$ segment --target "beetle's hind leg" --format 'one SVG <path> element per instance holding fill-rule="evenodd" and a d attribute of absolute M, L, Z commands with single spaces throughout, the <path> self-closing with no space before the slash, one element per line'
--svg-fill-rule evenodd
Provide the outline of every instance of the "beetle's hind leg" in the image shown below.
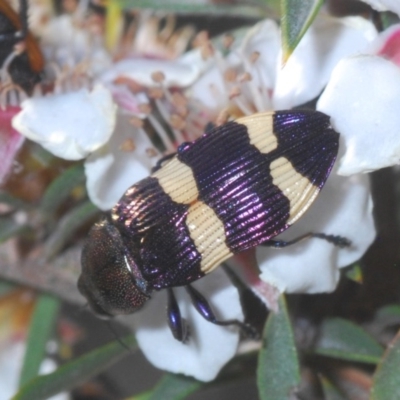
<path fill-rule="evenodd" d="M 312 238 L 317 238 L 325 240 L 330 243 L 340 248 L 351 247 L 351 241 L 344 237 L 336 235 L 330 235 L 322 233 L 311 233 L 311 232 L 300 236 L 294 239 L 289 241 L 275 240 L 269 240 L 259 245 L 264 246 L 272 247 L 277 249 L 286 247 L 304 240 Z"/>
<path fill-rule="evenodd" d="M 224 326 L 234 325 L 240 328 L 241 332 L 247 337 L 253 338 L 257 338 L 258 334 L 254 327 L 250 325 L 235 319 L 221 321 L 217 319 L 208 302 L 202 294 L 190 285 L 185 286 L 188 293 L 195 308 L 203 318 L 212 323 L 217 325 Z"/>

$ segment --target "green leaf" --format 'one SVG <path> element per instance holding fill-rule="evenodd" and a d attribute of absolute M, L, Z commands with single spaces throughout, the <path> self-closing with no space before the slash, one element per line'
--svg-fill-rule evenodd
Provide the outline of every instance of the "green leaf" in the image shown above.
<path fill-rule="evenodd" d="M 57 227 L 57 229 L 49 238 L 46 242 L 44 248 L 44 254 L 45 258 L 50 259 L 56 255 L 61 250 L 76 231 L 84 224 L 94 217 L 99 211 L 90 201 L 86 201 L 73 209 L 61 219 Z"/>
<path fill-rule="evenodd" d="M 281 7 L 281 25 L 282 39 L 283 63 L 286 63 L 288 59 L 315 18 L 324 0 L 282 0 Z"/>
<path fill-rule="evenodd" d="M 329 380 L 322 376 L 320 376 L 320 380 L 322 387 L 324 395 L 324 399 L 327 400 L 347 400 L 343 396 L 339 391 Z"/>
<path fill-rule="evenodd" d="M 382 30 L 385 30 L 392 26 L 392 25 L 400 23 L 399 22 L 399 16 L 392 12 L 388 11 L 386 12 L 382 12 L 379 14 L 381 19 L 382 26 Z"/>
<path fill-rule="evenodd" d="M 266 14 L 266 8 L 259 5 L 243 4 L 243 3 L 235 5 L 235 4 L 226 5 L 222 4 L 202 4 L 188 0 L 119 0 L 121 7 L 127 9 L 138 8 L 142 8 L 168 12 L 179 14 L 193 14 L 222 15 L 261 18 Z"/>
<path fill-rule="evenodd" d="M 203 384 L 195 379 L 183 376 L 184 375 L 165 374 L 164 376 L 154 389 L 151 395 L 148 399 L 151 400 L 177 400 L 184 399 L 190 394 L 198 390 Z"/>
<path fill-rule="evenodd" d="M 46 351 L 46 345 L 50 338 L 56 321 L 60 304 L 60 301 L 54 297 L 46 294 L 41 294 L 37 300 L 30 324 L 27 342 L 27 348 L 25 354 L 23 366 L 20 377 L 20 387 L 37 376 L 39 371 L 40 366 L 44 358 Z"/>
<path fill-rule="evenodd" d="M 150 389 L 149 391 L 145 391 L 138 394 L 130 397 L 125 400 L 149 400 L 152 393 L 152 392 Z"/>
<path fill-rule="evenodd" d="M 357 325 L 344 319 L 338 318 L 325 319 L 322 325 L 320 335 L 315 347 L 314 352 L 318 354 L 341 359 L 369 363 L 378 363 L 383 353 L 383 349 L 381 345 L 373 339 L 370 335 Z"/>
<path fill-rule="evenodd" d="M 0 192 L 0 203 L 5 203 L 15 208 L 16 209 L 27 209 L 32 208 L 30 204 L 18 198 L 13 196 L 7 192 L 1 191 Z"/>
<path fill-rule="evenodd" d="M 22 225 L 18 223 L 11 217 L 0 217 L 0 243 L 1 243 L 7 240 L 12 237 L 17 235 L 27 230 L 29 226 L 25 225 Z"/>
<path fill-rule="evenodd" d="M 391 304 L 385 306 L 381 308 L 376 312 L 375 317 L 377 319 L 391 319 L 395 321 L 399 321 L 400 319 L 400 305 L 396 304 Z"/>
<path fill-rule="evenodd" d="M 68 391 L 92 377 L 97 375 L 104 370 L 128 354 L 129 350 L 122 346 L 120 342 L 115 341 L 86 354 L 79 358 L 64 365 L 54 372 L 50 374 L 40 376 L 27 383 L 11 400 L 45 400 L 47 398 L 63 391 Z M 136 343 L 133 335 L 122 339 L 127 346 L 132 346 Z"/>
<path fill-rule="evenodd" d="M 271 313 L 266 324 L 263 335 L 263 345 L 259 355 L 257 375 L 257 379 L 260 399 L 265 400 L 287 400 L 300 383 L 300 371 L 297 353 L 294 341 L 294 336 L 286 305 L 285 297 L 281 296 L 279 300 L 279 309 L 278 313 Z"/>
<path fill-rule="evenodd" d="M 73 189 L 84 182 L 85 178 L 83 164 L 76 164 L 66 170 L 51 183 L 44 194 L 40 206 L 41 212 L 45 215 L 52 215 L 67 198 Z"/>
<path fill-rule="evenodd" d="M 357 283 L 362 283 L 363 281 L 363 274 L 362 269 L 360 265 L 356 263 L 345 269 L 345 271 L 344 271 L 347 278 L 356 282 Z"/>
<path fill-rule="evenodd" d="M 400 359 L 400 330 L 389 345 L 377 368 L 373 379 L 373 383 L 370 400 L 387 400 L 400 399 L 400 386 L 399 381 Z"/>

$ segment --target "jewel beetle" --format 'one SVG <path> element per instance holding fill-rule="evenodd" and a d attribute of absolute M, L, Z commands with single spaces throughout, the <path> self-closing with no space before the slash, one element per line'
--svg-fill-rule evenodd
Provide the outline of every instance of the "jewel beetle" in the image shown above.
<path fill-rule="evenodd" d="M 172 288 L 178 286 L 185 286 L 196 309 L 210 322 L 222 325 L 236 324 L 246 330 L 246 325 L 236 320 L 222 321 L 217 320 L 208 302 L 190 283 L 210 273 L 224 261 L 235 254 L 259 245 L 283 247 L 309 236 L 319 237 L 342 247 L 351 244 L 345 238 L 323 234 L 307 234 L 290 242 L 277 241 L 272 239 L 297 221 L 310 206 L 323 186 L 334 164 L 338 151 L 339 135 L 330 125 L 330 117 L 320 112 L 305 110 L 287 110 L 250 115 L 214 128 L 195 141 L 182 144 L 175 155 L 160 162 L 158 168 L 147 178 L 130 187 L 108 215 L 92 227 L 82 253 L 82 272 L 77 285 L 95 313 L 104 316 L 133 313 L 144 305 L 154 291 L 168 289 L 169 299 L 167 310 L 168 321 L 174 337 L 183 342 L 187 335 Z"/>
<path fill-rule="evenodd" d="M 20 0 L 20 9 L 18 15 L 5 0 L 0 1 L 0 64 L 3 68 L 7 68 L 13 82 L 19 86 L 30 95 L 35 85 L 41 80 L 41 76 L 44 68 L 44 59 L 38 44 L 33 35 L 29 32 L 27 24 L 27 9 L 28 7 L 27 0 Z M 14 52 L 15 46 L 20 43 L 24 43 L 24 50 L 19 54 Z M 9 65 L 6 64 L 10 61 Z"/>

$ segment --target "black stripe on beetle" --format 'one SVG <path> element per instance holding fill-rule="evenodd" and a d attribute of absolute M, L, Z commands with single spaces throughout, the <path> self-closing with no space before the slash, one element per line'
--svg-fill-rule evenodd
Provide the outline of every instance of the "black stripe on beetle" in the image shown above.
<path fill-rule="evenodd" d="M 339 134 L 331 128 L 328 116 L 320 112 L 294 110 L 254 114 L 215 128 L 192 143 L 185 143 L 179 147 L 177 154 L 150 176 L 129 188 L 107 217 L 93 227 L 82 252 L 82 273 L 77 284 L 94 311 L 104 316 L 131 313 L 142 307 L 153 291 L 185 285 L 196 308 L 210 322 L 226 325 L 231 323 L 246 327 L 238 321 L 218 321 L 204 298 L 189 285 L 194 281 L 209 273 L 232 255 L 258 245 L 285 247 L 285 242 L 271 240 L 285 230 L 307 210 L 324 184 L 334 164 L 338 150 Z M 169 290 L 168 320 L 174 337 L 184 341 L 184 329 L 172 290 Z M 345 239 L 329 235 L 314 234 L 338 245 L 349 245 Z"/>

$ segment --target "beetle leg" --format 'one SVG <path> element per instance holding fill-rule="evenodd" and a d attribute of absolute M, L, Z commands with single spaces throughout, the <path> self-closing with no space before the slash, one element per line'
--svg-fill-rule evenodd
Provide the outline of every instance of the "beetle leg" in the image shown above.
<path fill-rule="evenodd" d="M 167 318 L 168 324 L 173 335 L 176 340 L 183 342 L 187 341 L 188 337 L 188 328 L 185 320 L 181 316 L 180 310 L 174 294 L 172 288 L 167 288 L 168 297 L 167 314 Z"/>
<path fill-rule="evenodd" d="M 212 323 L 217 325 L 224 326 L 235 325 L 239 327 L 243 334 L 247 337 L 255 338 L 258 337 L 258 333 L 256 332 L 255 328 L 250 325 L 240 321 L 236 319 L 221 321 L 217 319 L 208 302 L 202 294 L 190 285 L 185 286 L 188 293 L 195 308 L 203 318 Z"/>
<path fill-rule="evenodd" d="M 16 33 L 16 37 L 21 37 L 22 39 L 26 37 L 28 32 L 28 4 L 27 0 L 21 0 L 19 1 L 20 7 L 19 13 L 20 15 L 20 21 L 21 27 L 20 31 Z"/>
<path fill-rule="evenodd" d="M 283 248 L 307 239 L 312 238 L 317 238 L 325 240 L 330 243 L 340 248 L 351 247 L 351 241 L 344 237 L 336 235 L 330 235 L 322 233 L 308 233 L 289 241 L 275 240 L 269 240 L 259 245 L 264 246 L 272 247 L 278 249 Z"/>
<path fill-rule="evenodd" d="M 164 163 L 172 158 L 177 154 L 175 153 L 171 153 L 159 159 L 156 164 L 151 170 L 151 173 L 153 173 L 157 171 L 162 167 Z"/>
<path fill-rule="evenodd" d="M 19 30 L 15 32 L 1 33 L 0 36 L 0 41 L 16 41 L 22 40 L 26 37 L 28 30 L 27 13 L 28 7 L 27 0 L 20 0 L 19 5 L 20 3 L 19 18 L 21 26 L 20 30 Z"/>

